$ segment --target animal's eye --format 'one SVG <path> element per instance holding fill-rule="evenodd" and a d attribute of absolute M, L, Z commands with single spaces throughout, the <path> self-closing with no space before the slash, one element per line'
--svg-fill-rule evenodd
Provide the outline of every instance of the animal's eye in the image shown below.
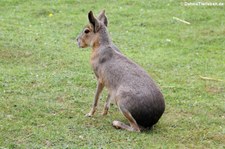
<path fill-rule="evenodd" d="M 86 32 L 86 34 L 90 32 L 90 30 L 89 29 L 85 29 L 84 32 L 85 34 Z"/>

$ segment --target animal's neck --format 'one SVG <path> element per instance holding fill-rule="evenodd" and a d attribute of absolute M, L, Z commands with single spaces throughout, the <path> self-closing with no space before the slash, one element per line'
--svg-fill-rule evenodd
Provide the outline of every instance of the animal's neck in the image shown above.
<path fill-rule="evenodd" d="M 99 35 L 100 46 L 101 45 L 105 46 L 110 44 L 111 42 L 108 32 L 106 28 L 103 28 L 105 29 L 101 29 L 99 32 L 100 37 Z"/>
<path fill-rule="evenodd" d="M 103 28 L 99 30 L 98 35 L 95 40 L 93 44 L 92 45 L 92 51 L 95 51 L 102 47 L 107 46 L 111 44 L 111 40 L 109 36 L 106 28 Z"/>

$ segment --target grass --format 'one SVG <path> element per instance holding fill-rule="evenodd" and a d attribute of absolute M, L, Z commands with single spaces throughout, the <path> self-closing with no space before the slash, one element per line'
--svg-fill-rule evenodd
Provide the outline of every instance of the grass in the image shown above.
<path fill-rule="evenodd" d="M 224 6 L 184 6 L 184 0 L 174 1 L 174 0 L 159 2 L 155 0 L 147 1 L 113 1 L 107 2 L 102 0 L 98 1 L 75 1 L 71 0 L 63 1 L 54 1 L 0 0 L 0 133 L 0 148 L 138 148 L 225 148 L 225 107 L 224 103 L 225 95 L 225 44 L 224 40 L 225 28 Z M 160 86 L 165 97 L 166 103 L 166 110 L 159 122 L 152 131 L 141 133 L 133 133 L 114 129 L 111 124 L 113 120 L 126 121 L 115 106 L 111 107 L 109 115 L 102 117 L 100 113 L 106 96 L 106 90 L 102 96 L 98 111 L 94 117 L 88 118 L 84 116 L 90 109 L 96 86 L 96 80 L 89 64 L 90 49 L 78 49 L 74 40 L 87 22 L 87 14 L 90 9 L 96 13 L 105 8 L 109 21 L 109 30 L 112 38 L 115 43 L 125 55 L 142 66 Z M 177 17 L 192 23 L 187 25 L 172 18 Z M 203 79 L 200 76 L 223 80 L 219 81 Z"/>

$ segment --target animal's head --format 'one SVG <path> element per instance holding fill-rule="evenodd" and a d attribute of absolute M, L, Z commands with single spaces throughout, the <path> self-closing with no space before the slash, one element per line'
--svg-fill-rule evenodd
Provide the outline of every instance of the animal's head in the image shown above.
<path fill-rule="evenodd" d="M 88 15 L 89 24 L 85 26 L 82 32 L 78 35 L 77 39 L 77 43 L 79 48 L 85 48 L 90 46 L 92 47 L 96 45 L 94 44 L 99 44 L 99 38 L 101 30 L 105 30 L 108 24 L 107 17 L 105 15 L 105 11 L 103 10 L 99 15 L 97 18 L 95 18 L 92 11 L 89 12 Z"/>

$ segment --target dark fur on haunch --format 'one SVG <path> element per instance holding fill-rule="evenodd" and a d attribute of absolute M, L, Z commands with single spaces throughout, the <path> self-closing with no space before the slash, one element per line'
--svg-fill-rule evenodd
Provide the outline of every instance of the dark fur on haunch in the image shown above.
<path fill-rule="evenodd" d="M 90 11 L 88 15 L 89 21 L 90 23 L 78 37 L 77 39 L 79 47 L 86 48 L 84 47 L 90 46 L 92 47 L 91 62 L 92 67 L 98 81 L 98 85 L 92 109 L 86 116 L 92 116 L 96 109 L 98 101 L 99 96 L 103 88 L 106 87 L 108 91 L 108 97 L 104 108 L 103 115 L 107 114 L 110 104 L 110 100 L 114 99 L 123 115 L 129 120 L 130 126 L 118 121 L 114 121 L 113 124 L 116 128 L 120 128 L 125 129 L 131 131 L 140 131 L 140 126 L 147 128 L 149 128 L 158 122 L 163 113 L 165 109 L 165 105 L 163 96 L 159 89 L 154 82 L 147 73 L 146 71 L 119 52 L 119 50 L 112 42 L 109 37 L 107 29 L 108 23 L 106 16 L 104 11 L 102 11 L 97 19 L 96 19 L 91 11 Z"/>

